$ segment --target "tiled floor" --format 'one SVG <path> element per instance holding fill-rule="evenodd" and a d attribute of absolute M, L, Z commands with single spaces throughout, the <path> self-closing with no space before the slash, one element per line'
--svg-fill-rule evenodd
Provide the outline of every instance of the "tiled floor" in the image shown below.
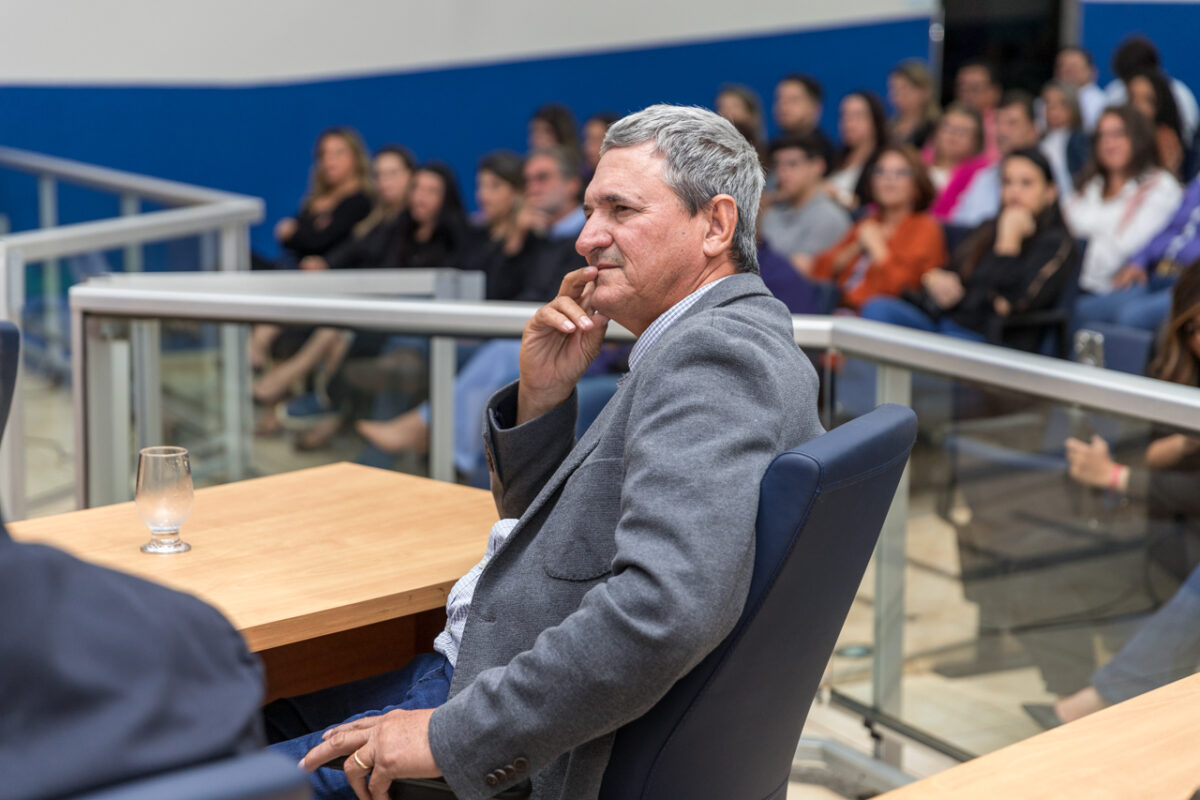
<path fill-rule="evenodd" d="M 909 724 L 975 754 L 986 752 L 1034 734 L 1040 730 L 1019 706 L 1023 702 L 1047 702 L 1054 699 L 1043 690 L 1035 669 L 1024 665 L 969 677 L 947 678 L 933 670 L 939 663 L 964 657 L 977 637 L 978 616 L 975 605 L 966 601 L 958 577 L 958 552 L 953 528 L 933 513 L 931 493 L 917 493 L 912 498 L 908 530 L 907 603 L 905 618 L 905 666 L 901 717 Z M 34 374 L 26 374 L 24 386 L 29 497 L 33 514 L 53 513 L 73 507 L 73 442 L 69 393 Z M 838 646 L 864 645 L 867 655 L 856 655 L 844 650 L 830 661 L 826 684 L 851 697 L 869 701 L 874 615 L 872 572 L 868 573 L 842 633 Z M 362 444 L 351 434 L 343 434 L 326 451 L 296 452 L 286 437 L 254 439 L 252 464 L 258 472 L 271 473 L 353 457 Z M 831 738 L 870 753 L 872 742 L 860 719 L 821 700 L 814 707 L 804 735 Z M 921 746 L 906 746 L 903 766 L 910 774 L 922 776 L 947 767 L 954 762 Z M 796 784 L 788 794 L 794 800 L 836 797 L 825 789 Z"/>

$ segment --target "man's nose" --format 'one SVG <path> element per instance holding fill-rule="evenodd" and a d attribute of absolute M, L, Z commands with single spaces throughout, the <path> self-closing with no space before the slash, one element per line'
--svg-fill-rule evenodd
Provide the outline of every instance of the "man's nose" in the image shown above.
<path fill-rule="evenodd" d="M 611 238 L 598 214 L 593 214 L 587 220 L 577 239 L 576 250 L 582 256 L 587 258 L 590 253 L 598 249 L 602 249 L 611 244 Z"/>

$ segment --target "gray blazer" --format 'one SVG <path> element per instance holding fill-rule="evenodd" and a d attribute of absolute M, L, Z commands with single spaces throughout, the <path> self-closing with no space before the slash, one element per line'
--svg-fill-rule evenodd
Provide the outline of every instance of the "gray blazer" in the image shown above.
<path fill-rule="evenodd" d="M 576 399 L 516 428 L 516 384 L 497 393 L 488 406 L 485 436 L 500 515 L 521 520 L 480 578 L 466 625 L 449 700 L 431 718 L 430 735 L 434 756 L 459 799 L 479 800 L 532 775 L 535 798 L 580 800 L 597 796 L 616 730 L 646 711 L 731 631 L 746 600 L 752 568 L 759 481 L 772 457 L 819 434 L 816 372 L 794 343 L 789 313 L 754 274 L 737 274 L 710 290 L 653 345 L 578 443 L 573 442 Z"/>

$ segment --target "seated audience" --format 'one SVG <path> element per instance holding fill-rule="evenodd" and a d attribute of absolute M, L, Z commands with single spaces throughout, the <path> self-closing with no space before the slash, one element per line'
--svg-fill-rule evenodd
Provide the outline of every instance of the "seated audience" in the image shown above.
<path fill-rule="evenodd" d="M 839 107 L 839 129 L 841 144 L 836 165 L 827 181 L 834 199 L 849 209 L 856 209 L 868 202 L 869 172 L 880 149 L 887 141 L 885 113 L 882 102 L 876 94 L 869 91 L 862 90 L 849 93 L 843 98 Z"/>
<path fill-rule="evenodd" d="M 1159 163 L 1177 178 L 1181 178 L 1184 159 L 1185 144 L 1182 139 L 1182 130 L 1180 117 L 1166 77 L 1159 70 L 1146 70 L 1135 73 L 1127 82 L 1130 104 L 1149 121 L 1154 130 L 1156 149 Z"/>
<path fill-rule="evenodd" d="M 1073 235 L 1088 240 L 1080 280 L 1084 292 L 1095 295 L 1106 295 L 1115 288 L 1113 282 L 1117 273 L 1162 227 L 1179 205 L 1182 191 L 1174 177 L 1157 165 L 1153 136 L 1149 125 L 1141 115 L 1129 106 L 1107 108 L 1098 121 L 1089 164 L 1082 175 L 1079 190 L 1064 200 L 1063 211 Z"/>
<path fill-rule="evenodd" d="M 1088 322 L 1108 322 L 1155 332 L 1166 319 L 1171 303 L 1172 289 L 1184 265 L 1200 260 L 1200 175 L 1188 183 L 1182 201 L 1165 227 L 1136 252 L 1113 278 L 1111 292 L 1103 295 L 1092 295 L 1081 298 L 1076 308 L 1076 321 L 1079 327 L 1086 327 Z"/>
<path fill-rule="evenodd" d="M 559 282 L 548 277 L 555 274 L 560 281 L 565 271 L 581 266 L 583 261 L 574 250 L 574 242 L 585 221 L 582 210 L 575 202 L 579 189 L 578 167 L 569 152 L 561 147 L 533 153 L 525 162 L 524 173 L 526 196 L 516 224 L 530 235 L 546 238 L 545 252 L 538 268 L 543 279 L 530 282 L 519 296 L 521 300 L 545 301 L 558 290 Z M 460 474 L 470 477 L 483 470 L 483 443 L 478 434 L 478 422 L 488 398 L 519 375 L 518 357 L 520 341 L 498 339 L 486 343 L 470 354 L 455 380 L 455 464 Z M 429 409 L 428 403 L 385 420 L 362 420 L 356 423 L 357 430 L 372 447 L 387 454 L 428 451 Z"/>
<path fill-rule="evenodd" d="M 1058 83 L 1071 87 L 1077 96 L 1082 129 L 1088 133 L 1093 131 L 1100 114 L 1108 104 L 1104 92 L 1096 83 L 1097 72 L 1092 56 L 1086 49 L 1076 46 L 1068 46 L 1060 49 L 1055 60 L 1054 80 Z"/>
<path fill-rule="evenodd" d="M 832 167 L 835 162 L 835 151 L 831 140 L 820 128 L 824 90 L 822 84 L 810 75 L 792 74 L 784 77 L 776 84 L 773 111 L 774 118 L 781 134 L 798 133 L 810 133 L 818 137 L 826 163 Z"/>
<path fill-rule="evenodd" d="M 810 133 L 785 135 L 772 142 L 770 152 L 778 187 L 774 195 L 775 202 L 763 211 L 760 221 L 761 237 L 770 249 L 788 258 L 797 271 L 803 272 L 810 267 L 814 256 L 834 245 L 850 227 L 850 214 L 821 189 L 826 167 L 819 139 Z"/>
<path fill-rule="evenodd" d="M 581 151 L 578 128 L 575 116 L 565 105 L 553 103 L 541 107 L 534 112 L 528 124 L 528 147 L 530 151 L 561 147 L 570 151 L 577 159 L 581 158 Z"/>
<path fill-rule="evenodd" d="M 995 112 L 995 137 L 997 150 L 1003 155 L 1022 149 L 1031 148 L 1037 145 L 1039 137 L 1032 97 L 1023 91 L 1015 90 L 1005 94 Z M 996 216 L 1000 208 L 1000 165 L 996 162 L 977 172 L 955 207 L 949 221 L 956 225 L 972 227 Z"/>
<path fill-rule="evenodd" d="M 910 144 L 919 150 L 924 147 L 934 132 L 941 112 L 937 101 L 935 81 L 926 64 L 919 59 L 908 59 L 894 67 L 888 77 L 888 101 L 894 112 L 889 124 L 890 138 L 895 143 Z"/>
<path fill-rule="evenodd" d="M 1001 99 L 1004 89 L 996 67 L 988 61 L 973 59 L 964 63 L 956 72 L 954 101 L 975 109 L 981 117 L 984 141 L 982 152 L 991 161 L 997 160 L 1000 155 L 995 142 L 995 111 Z"/>
<path fill-rule="evenodd" d="M 950 218 L 976 173 L 988 166 L 990 162 L 982 153 L 983 131 L 980 116 L 973 108 L 955 102 L 947 107 L 939 122 L 932 140 L 923 153 L 923 162 L 928 165 L 930 178 L 937 194 L 931 210 L 935 217 L 945 220 Z"/>
<path fill-rule="evenodd" d="M 594 172 L 599 161 L 600 153 L 604 137 L 608 129 L 619 117 L 615 113 L 607 112 L 600 112 L 591 116 L 584 124 L 582 142 L 583 178 L 583 185 L 586 186 Z"/>
<path fill-rule="evenodd" d="M 133 780 L 258 750 L 264 744 L 259 706 L 264 692 L 261 666 L 237 632 L 216 610 L 192 596 L 125 574 L 88 564 L 52 547 L 14 542 L 0 523 L 0 649 L 0 692 L 4 706 L 0 719 L 0 794 L 7 800 L 43 800 L 76 796 Z"/>
<path fill-rule="evenodd" d="M 1090 686 L 1059 701 L 1054 708 L 1060 721 L 1070 721 L 1194 673 L 1200 665 L 1200 496 L 1200 438 L 1161 429 L 1146 449 L 1143 466 L 1115 462 L 1104 439 L 1094 436 L 1090 442 L 1070 438 L 1066 443 L 1071 478 L 1085 485 L 1145 501 L 1151 547 L 1157 561 L 1184 583 L 1172 598 L 1144 622 L 1110 662 L 1093 675 Z M 1200 386 L 1200 262 L 1195 262 L 1180 275 L 1160 351 L 1147 370 L 1151 376 L 1188 386 Z"/>
<path fill-rule="evenodd" d="M 840 304 L 856 311 L 869 300 L 879 295 L 899 296 L 904 290 L 919 287 L 922 274 L 946 263 L 945 241 L 941 226 L 927 211 L 933 198 L 933 187 L 917 152 L 909 146 L 887 145 L 881 152 L 872 171 L 871 191 L 873 202 L 867 214 L 854 225 L 838 243 L 818 256 L 804 271 L 811 278 L 834 283 L 840 292 Z"/>
<path fill-rule="evenodd" d="M 1107 105 L 1123 105 L 1129 101 L 1128 82 L 1136 73 L 1147 70 L 1163 70 L 1157 47 L 1147 38 L 1139 34 L 1133 34 L 1122 41 L 1113 53 L 1111 67 L 1116 78 L 1105 87 Z M 1182 82 L 1177 79 L 1170 79 L 1171 92 L 1180 115 L 1183 142 L 1191 142 L 1195 136 L 1200 117 L 1200 108 L 1192 91 Z"/>
<path fill-rule="evenodd" d="M 456 178 L 450 167 L 439 162 L 428 162 L 415 170 L 408 208 L 400 216 L 398 233 L 385 259 L 386 264 L 394 268 L 433 268 L 454 266 L 466 231 L 466 217 Z"/>
<path fill-rule="evenodd" d="M 390 262 L 401 227 L 401 217 L 407 206 L 413 174 L 414 158 L 406 148 L 390 144 L 380 149 L 374 159 L 373 174 L 378 193 L 378 201 L 371 213 L 355 227 L 353 238 L 322 256 L 306 256 L 299 265 L 303 270 L 352 269 L 397 266 Z M 254 384 L 254 395 L 260 403 L 273 404 L 284 398 L 292 386 L 318 368 L 326 376 L 333 375 L 349 351 L 350 340 L 343 331 L 333 328 L 321 328 L 314 331 L 295 329 L 288 332 L 292 341 L 302 338 L 303 343 L 289 356 L 274 364 Z M 288 419 L 284 426 L 299 424 L 305 426 L 319 422 L 312 414 L 299 414 L 300 407 L 311 406 L 311 399 L 306 405 L 291 409 L 280 408 L 275 413 Z M 254 336 L 273 341 L 284 331 L 281 327 L 261 325 L 255 327 Z M 264 421 L 264 428 L 274 428 L 270 419 Z"/>
<path fill-rule="evenodd" d="M 759 152 L 763 151 L 766 140 L 766 132 L 762 101 L 754 90 L 741 84 L 726 84 L 720 88 L 716 98 L 715 108 L 718 114 L 731 122 L 741 131 L 754 134 L 747 137 Z"/>
<path fill-rule="evenodd" d="M 953 253 L 949 267 L 923 273 L 920 288 L 904 292 L 900 298 L 882 297 L 869 301 L 862 309 L 862 317 L 975 341 L 987 341 L 992 320 L 1052 306 L 1062 289 L 1068 271 L 1064 268 L 1074 253 L 1075 241 L 1067 230 L 1058 205 L 1058 192 L 1048 160 L 1037 150 L 1030 147 L 1012 152 L 1001 161 L 1001 210 L 997 217 L 980 225 Z M 1038 348 L 1038 331 L 1017 331 L 1004 343 L 1027 351 Z"/>
<path fill-rule="evenodd" d="M 356 131 L 349 128 L 332 128 L 320 134 L 315 151 L 315 161 L 311 175 L 309 190 L 296 217 L 283 218 L 274 226 L 275 237 L 293 264 L 310 255 L 322 256 L 350 238 L 356 225 L 371 213 L 373 188 L 369 176 L 370 167 L 366 149 Z"/>
<path fill-rule="evenodd" d="M 1083 171 L 1088 157 L 1089 139 L 1082 129 L 1081 112 L 1076 91 L 1073 86 L 1062 81 L 1056 80 L 1048 83 L 1042 88 L 1041 99 L 1045 121 L 1045 129 L 1039 147 L 1052 166 L 1061 197 L 1069 196 L 1075 190 L 1075 176 Z"/>

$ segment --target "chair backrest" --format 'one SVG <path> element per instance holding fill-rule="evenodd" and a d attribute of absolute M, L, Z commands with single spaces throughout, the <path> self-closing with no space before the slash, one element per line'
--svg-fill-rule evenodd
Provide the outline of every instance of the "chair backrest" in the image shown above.
<path fill-rule="evenodd" d="M 768 800 L 784 797 L 795 750 L 808 711 L 870 557 L 916 435 L 916 416 L 908 407 L 884 405 L 774 459 L 762 480 L 756 531 L 755 565 L 750 591 L 741 618 L 730 635 L 651 710 L 619 731 L 600 794 L 605 800 L 641 798 L 702 797 L 714 800 Z"/>
<path fill-rule="evenodd" d="M 308 777 L 293 761 L 277 753 L 264 751 L 166 773 L 79 796 L 72 800 L 194 800 L 307 800 L 311 795 Z"/>
<path fill-rule="evenodd" d="M 1100 334 L 1103 357 L 1103 367 L 1136 375 L 1144 375 L 1153 345 L 1155 336 L 1153 332 L 1116 324 L 1096 322 L 1087 322 L 1085 328 L 1095 334 Z"/>
<path fill-rule="evenodd" d="M 20 353 L 20 336 L 17 328 L 12 322 L 0 322 L 0 438 L 2 438 L 7 421 L 13 396 L 15 392 Z"/>

